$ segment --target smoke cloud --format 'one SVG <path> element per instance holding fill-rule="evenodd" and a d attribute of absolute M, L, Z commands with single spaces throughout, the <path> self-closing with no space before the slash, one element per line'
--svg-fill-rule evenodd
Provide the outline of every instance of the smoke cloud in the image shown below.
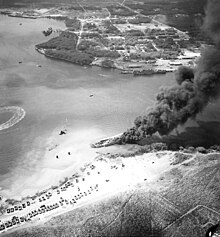
<path fill-rule="evenodd" d="M 220 93 L 220 13 L 220 0 L 209 0 L 206 10 L 206 15 L 203 28 L 206 31 L 213 41 L 214 45 L 209 47 L 203 51 L 200 59 L 195 69 L 193 69 L 186 67 L 180 67 L 176 75 L 176 79 L 177 85 L 170 88 L 164 88 L 157 94 L 155 106 L 151 108 L 148 115 L 136 118 L 134 127 L 130 129 L 122 135 L 122 141 L 127 142 L 135 142 L 146 136 L 151 135 L 157 132 L 161 135 L 166 135 L 168 134 L 179 125 L 183 124 L 190 118 L 195 119 L 198 113 L 202 112 L 209 102 L 217 98 Z"/>
<path fill-rule="evenodd" d="M 220 16 L 219 12 L 220 8 L 220 2 L 217 0 L 209 0 L 208 5 L 206 9 L 206 15 L 203 27 L 205 31 L 209 34 L 215 43 L 218 48 L 220 47 Z"/>

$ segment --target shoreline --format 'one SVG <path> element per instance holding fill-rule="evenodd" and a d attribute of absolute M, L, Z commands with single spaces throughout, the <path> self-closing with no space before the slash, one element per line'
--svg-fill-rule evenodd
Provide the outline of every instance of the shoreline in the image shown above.
<path fill-rule="evenodd" d="M 63 53 L 62 57 L 59 55 L 53 56 L 49 55 L 45 52 L 42 51 L 46 49 L 38 48 L 35 45 L 35 49 L 42 54 L 44 54 L 46 57 L 54 59 L 72 63 L 83 66 L 87 65 L 88 66 L 94 66 L 92 65 L 98 66 L 102 68 L 117 69 L 123 74 L 131 74 L 136 77 L 139 76 L 149 76 L 157 74 L 163 74 L 176 71 L 179 66 L 191 66 L 191 67 L 195 66 L 195 60 L 200 57 L 200 53 L 196 52 L 195 49 L 198 50 L 197 48 L 193 49 L 182 48 L 182 52 L 176 56 L 174 53 L 173 57 L 165 58 L 167 57 L 156 57 L 152 60 L 143 60 L 137 59 L 124 62 L 122 58 L 124 54 L 121 54 L 120 51 L 115 51 L 120 54 L 120 56 L 117 61 L 117 59 L 105 57 L 100 58 L 96 58 L 96 56 L 92 55 L 94 57 L 92 61 L 82 62 L 77 62 L 76 60 L 66 59 Z M 32 13 L 31 12 L 27 13 L 24 11 L 18 11 L 7 9 L 2 9 L 0 13 L 12 17 L 28 18 L 32 19 L 57 17 L 58 20 L 61 17 L 67 17 L 66 15 L 58 14 L 50 14 L 55 9 L 47 9 L 41 13 L 40 10 L 34 9 Z M 105 59 L 112 61 L 114 65 L 108 66 L 103 66 L 102 63 Z M 156 48 L 156 53 L 159 50 Z M 90 57 L 89 53 L 87 56 Z"/>
<path fill-rule="evenodd" d="M 162 154 L 167 158 L 159 161 L 155 153 L 151 153 L 145 154 L 141 157 L 135 157 L 125 158 L 119 157 L 115 159 L 106 158 L 105 155 L 100 155 L 95 158 L 93 162 L 88 164 L 81 168 L 81 173 L 74 174 L 70 177 L 66 178 L 66 180 L 55 187 L 46 189 L 31 197 L 25 197 L 20 201 L 11 202 L 11 204 L 7 207 L 6 212 L 1 216 L 0 233 L 3 233 L 9 230 L 16 230 L 16 227 L 21 228 L 27 226 L 24 224 L 36 224 L 40 221 L 44 221 L 52 217 L 85 205 L 92 202 L 104 199 L 104 198 L 109 197 L 109 190 L 111 190 L 111 196 L 125 189 L 134 187 L 134 185 L 147 179 L 150 181 L 154 180 L 158 175 L 158 168 L 159 166 L 161 172 L 168 168 L 170 156 L 173 153 L 169 151 L 163 151 Z M 150 170 L 150 165 L 156 164 L 158 160 L 158 167 L 155 171 Z M 142 169 L 137 176 L 134 171 L 134 165 Z M 144 170 L 142 162 L 147 163 L 148 175 Z M 121 181 L 119 183 L 118 181 L 119 176 Z M 3 230 L 3 223 L 5 228 Z"/>
<path fill-rule="evenodd" d="M 23 196 L 20 201 L 15 200 L 7 201 L 7 205 L 10 201 L 10 204 L 5 207 L 6 214 L 0 215 L 0 233 L 7 233 L 18 229 L 27 227 L 31 225 L 37 225 L 42 222 L 46 221 L 53 217 L 103 199 L 128 189 L 133 188 L 138 184 L 144 182 L 150 184 L 159 178 L 160 174 L 173 168 L 174 162 L 176 153 L 187 156 L 187 160 L 193 157 L 194 153 L 188 155 L 183 152 L 166 150 L 160 151 L 151 151 L 140 155 L 128 156 L 123 156 L 118 153 L 114 154 L 108 153 L 101 153 L 97 156 L 93 157 L 89 155 L 90 153 L 83 153 L 78 158 L 75 149 L 78 144 L 69 139 L 64 135 L 61 142 L 52 144 L 53 146 L 48 147 L 45 157 L 47 160 L 42 166 L 44 172 L 38 174 L 38 177 L 43 174 L 41 178 L 49 177 L 48 183 L 52 181 L 56 174 L 58 176 L 65 173 L 67 177 L 57 182 L 57 185 L 44 189 L 33 195 L 29 196 Z M 115 140 L 122 135 L 120 134 L 114 136 L 108 137 L 90 145 L 92 148 L 107 147 L 115 144 Z M 78 172 L 72 170 L 74 166 L 69 167 L 67 166 L 76 161 L 77 166 L 81 165 Z M 40 49 L 35 49 L 40 53 L 51 58 L 73 63 L 67 60 L 46 55 L 44 52 L 39 52 Z M 79 159 L 86 156 L 90 157 L 91 161 L 85 162 Z M 49 169 L 45 164 L 51 163 Z M 87 141 L 84 133 L 84 143 Z M 2 203 L 6 202 L 4 197 Z M 94 153 L 98 150 L 93 149 Z M 33 181 L 32 176 L 29 180 Z M 65 143 L 64 148 L 61 146 Z M 72 175 L 68 176 L 71 171 Z M 72 161 L 72 154 L 74 159 Z M 85 145 L 89 146 L 89 143 Z M 51 154 L 47 157 L 50 152 Z"/>
<path fill-rule="evenodd" d="M 15 202 L 7 207 L 6 212 L 0 216 L 0 233 L 6 233 L 15 231 L 15 230 L 42 223 L 54 217 L 95 202 L 102 201 L 105 199 L 118 194 L 126 190 L 133 189 L 140 183 L 148 183 L 148 185 L 157 181 L 162 174 L 180 166 L 184 163 L 188 163 L 196 157 L 197 153 L 186 153 L 179 151 L 173 151 L 166 150 L 162 151 L 156 151 L 133 156 L 126 157 L 118 156 L 111 158 L 104 154 L 98 156 L 90 163 L 88 163 L 81 168 L 81 173 L 74 174 L 58 185 L 51 188 L 46 189 L 31 197 L 24 197 L 21 201 Z M 216 151 L 208 154 L 220 154 L 220 153 Z"/>
<path fill-rule="evenodd" d="M 50 188 L 51 186 L 55 186 L 64 180 L 65 178 L 70 176 L 74 173 L 79 172 L 81 167 L 85 164 L 93 160 L 97 155 L 96 151 L 89 146 L 90 143 L 96 139 L 105 135 L 101 131 L 94 128 L 89 129 L 85 128 L 78 130 L 68 126 L 65 134 L 61 135 L 59 131 L 64 130 L 62 126 L 54 129 L 46 136 L 44 136 L 44 142 L 41 142 L 38 137 L 31 150 L 26 151 L 28 152 L 23 156 L 24 162 L 30 165 L 24 165 L 26 172 L 22 175 L 20 175 L 21 170 L 23 170 L 23 166 L 17 168 L 15 167 L 13 171 L 8 173 L 2 181 L 2 189 L 0 193 L 2 195 L 9 199 L 13 198 L 19 200 L 24 196 L 33 195 L 37 192 Z M 34 162 L 33 166 L 31 166 L 34 156 L 39 162 Z"/>
<path fill-rule="evenodd" d="M 47 54 L 43 48 L 39 48 L 35 46 L 35 50 L 46 57 L 56 60 L 57 60 L 70 63 L 81 66 L 88 66 L 92 67 L 93 66 L 97 66 L 106 69 L 110 69 L 108 70 L 114 69 L 119 70 L 121 74 L 131 74 L 136 77 L 139 76 L 147 76 L 156 75 L 154 74 L 162 75 L 168 73 L 173 72 L 177 69 L 172 69 L 172 70 L 168 67 L 164 67 L 163 69 L 157 68 L 143 69 L 143 68 L 140 70 L 129 70 L 126 68 L 121 67 L 116 64 L 115 67 L 111 67 L 107 68 L 108 67 L 103 67 L 100 62 L 93 61 L 91 64 L 87 65 L 83 65 L 75 63 L 70 60 L 53 56 Z"/>
<path fill-rule="evenodd" d="M 118 146 L 112 150 L 102 150 L 99 153 L 96 149 L 90 148 L 96 155 L 89 161 L 80 161 L 80 168 L 74 172 L 73 167 L 70 167 L 71 174 L 67 174 L 65 167 L 62 163 L 58 163 L 61 170 L 65 171 L 65 178 L 60 180 L 57 183 L 32 195 L 23 196 L 20 200 L 10 199 L 6 200 L 3 196 L 0 200 L 1 207 L 0 224 L 0 234 L 5 232 L 12 231 L 32 225 L 36 225 L 53 217 L 75 209 L 104 199 L 128 189 L 135 188 L 139 183 L 146 182 L 150 184 L 159 178 L 163 173 L 181 165 L 185 162 L 188 162 L 199 153 L 201 154 L 205 151 L 195 148 L 189 152 L 187 149 L 172 151 L 165 147 L 162 149 L 152 144 L 152 148 L 148 151 L 138 147 L 130 149 L 127 146 L 123 152 Z M 48 155 L 53 157 L 60 152 L 67 153 L 74 140 L 72 140 L 72 135 L 67 128 L 65 131 L 68 134 L 61 135 L 56 132 L 52 137 L 52 141 L 54 141 L 54 136 L 58 137 L 62 140 L 51 151 L 51 142 L 47 143 L 47 151 L 45 156 L 50 164 L 51 161 Z M 102 144 L 106 142 L 114 140 L 121 136 L 121 133 L 116 135 L 105 138 L 94 144 Z M 216 149 L 211 148 L 204 154 L 220 154 L 218 146 Z M 71 149 L 71 154 L 75 154 Z M 72 163 L 72 159 L 68 161 Z"/>

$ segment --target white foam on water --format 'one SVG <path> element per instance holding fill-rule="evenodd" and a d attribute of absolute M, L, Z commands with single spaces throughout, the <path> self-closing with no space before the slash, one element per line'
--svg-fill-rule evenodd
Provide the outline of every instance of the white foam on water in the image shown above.
<path fill-rule="evenodd" d="M 8 106 L 6 107 L 0 107 L 0 113 L 9 112 L 13 113 L 13 116 L 7 121 L 1 124 L 0 125 L 0 131 L 6 129 L 7 129 L 13 126 L 19 122 L 24 118 L 26 113 L 24 109 L 20 107 L 16 106 Z"/>

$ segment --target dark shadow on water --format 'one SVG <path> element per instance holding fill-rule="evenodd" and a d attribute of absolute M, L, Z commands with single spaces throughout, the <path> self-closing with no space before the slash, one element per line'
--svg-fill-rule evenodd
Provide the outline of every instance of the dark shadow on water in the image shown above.
<path fill-rule="evenodd" d="M 169 144 L 167 145 L 171 145 L 175 144 L 179 146 L 185 146 L 183 147 L 190 146 L 202 146 L 206 148 L 207 148 L 213 145 L 220 144 L 220 122 L 214 121 L 210 121 L 206 122 L 202 121 L 197 121 L 199 127 L 187 127 L 184 132 L 175 135 L 171 135 L 160 137 L 155 135 L 150 138 L 144 139 L 144 141 L 140 143 L 142 144 L 140 145 L 152 144 L 150 143 L 161 142 Z"/>
<path fill-rule="evenodd" d="M 7 75 L 4 83 L 7 88 L 12 88 L 25 87 L 27 84 L 26 80 L 22 77 L 17 74 L 12 73 Z"/>
<path fill-rule="evenodd" d="M 7 106 L 22 106 L 23 104 L 24 103 L 20 100 L 10 100 L 7 104 Z"/>

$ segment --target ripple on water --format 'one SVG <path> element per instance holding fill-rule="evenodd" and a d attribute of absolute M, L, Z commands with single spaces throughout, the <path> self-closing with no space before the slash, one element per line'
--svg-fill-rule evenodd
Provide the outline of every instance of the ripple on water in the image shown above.
<path fill-rule="evenodd" d="M 5 107 L 0 107 L 0 113 L 11 113 L 13 114 L 12 117 L 11 117 L 5 122 L 0 124 L 0 131 L 6 129 L 7 129 L 13 126 L 22 120 L 25 116 L 25 114 L 26 114 L 24 109 L 20 107 L 16 106 L 9 106 Z"/>

